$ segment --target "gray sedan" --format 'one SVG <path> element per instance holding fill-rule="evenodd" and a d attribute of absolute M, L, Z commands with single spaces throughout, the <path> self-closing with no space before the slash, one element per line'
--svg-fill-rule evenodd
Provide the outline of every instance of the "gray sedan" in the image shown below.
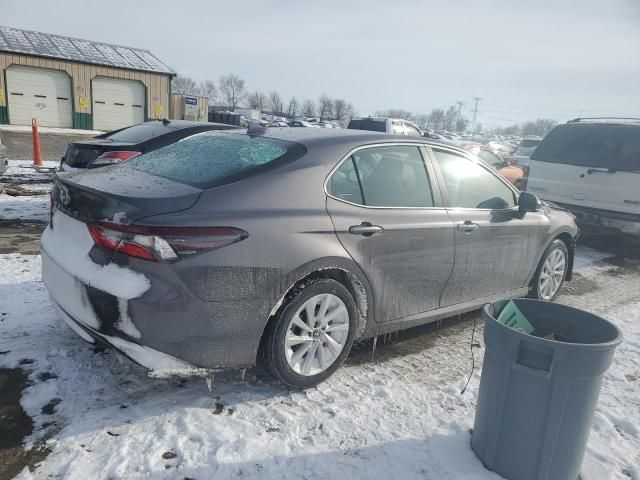
<path fill-rule="evenodd" d="M 342 363 L 354 342 L 479 308 L 485 302 L 528 295 L 551 301 L 571 275 L 577 227 L 571 214 L 540 202 L 533 195 L 519 192 L 494 170 L 466 151 L 433 140 L 350 130 L 318 129 L 280 129 L 257 132 L 236 131 L 200 133 L 118 165 L 98 170 L 58 175 L 53 187 L 51 221 L 42 238 L 43 277 L 53 303 L 64 320 L 85 340 L 109 344 L 149 369 L 152 375 L 204 374 L 224 368 L 242 368 L 260 363 L 277 379 L 294 387 L 308 388 L 328 378 Z"/>

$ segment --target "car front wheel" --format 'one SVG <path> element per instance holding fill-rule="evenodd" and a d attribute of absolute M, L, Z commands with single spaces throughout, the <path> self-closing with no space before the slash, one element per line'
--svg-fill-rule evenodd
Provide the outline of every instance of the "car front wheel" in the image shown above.
<path fill-rule="evenodd" d="M 306 286 L 286 305 L 275 322 L 265 334 L 263 363 L 266 368 L 276 379 L 294 388 L 309 388 L 322 382 L 338 369 L 350 351 L 356 331 L 356 305 L 350 293 L 341 283 L 331 279 L 321 279 Z"/>
<path fill-rule="evenodd" d="M 568 266 L 568 262 L 569 256 L 566 244 L 560 240 L 554 240 L 545 251 L 538 267 L 534 280 L 532 296 L 540 300 L 551 301 L 556 297 L 565 279 Z"/>

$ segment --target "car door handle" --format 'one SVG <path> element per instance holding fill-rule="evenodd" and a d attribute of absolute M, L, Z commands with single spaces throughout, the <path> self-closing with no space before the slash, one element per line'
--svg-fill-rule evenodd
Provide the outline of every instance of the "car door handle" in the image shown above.
<path fill-rule="evenodd" d="M 384 230 L 382 226 L 374 225 L 368 222 L 363 222 L 359 225 L 349 226 L 349 232 L 353 234 L 361 235 L 366 236 L 371 236 L 375 234 L 380 233 Z"/>
<path fill-rule="evenodd" d="M 470 221 L 465 221 L 464 223 L 460 223 L 456 225 L 456 229 L 465 233 L 466 234 L 470 234 L 472 233 L 479 228 L 479 225 L 474 223 Z"/>

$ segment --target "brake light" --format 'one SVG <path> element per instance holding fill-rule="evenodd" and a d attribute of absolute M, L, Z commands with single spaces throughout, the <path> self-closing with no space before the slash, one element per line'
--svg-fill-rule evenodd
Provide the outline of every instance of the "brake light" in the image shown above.
<path fill-rule="evenodd" d="M 128 160 L 140 154 L 142 152 L 134 151 L 107 151 L 100 155 L 96 160 L 105 159 L 110 159 L 117 162 L 124 161 Z"/>
<path fill-rule="evenodd" d="M 522 166 L 523 174 L 520 185 L 520 190 L 522 191 L 526 191 L 527 187 L 528 178 L 530 169 L 528 166 Z"/>
<path fill-rule="evenodd" d="M 157 227 L 138 225 L 125 225 L 108 222 L 102 222 L 98 225 L 88 224 L 89 231 L 95 243 L 109 250 L 121 253 L 138 258 L 155 261 L 159 258 L 165 260 L 173 260 L 181 256 L 217 249 L 242 240 L 248 236 L 248 232 L 232 227 Z"/>

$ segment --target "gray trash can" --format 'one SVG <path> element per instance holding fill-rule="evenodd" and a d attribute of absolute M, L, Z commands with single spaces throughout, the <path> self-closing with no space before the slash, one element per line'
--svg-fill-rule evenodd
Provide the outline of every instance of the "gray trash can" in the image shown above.
<path fill-rule="evenodd" d="M 528 335 L 504 325 L 496 320 L 506 301 L 485 305 L 482 310 L 485 321 L 485 351 L 472 440 L 472 449 L 485 466 L 509 480 L 574 480 L 578 479 L 604 373 L 611 364 L 615 348 L 622 342 L 622 334 L 616 326 L 600 317 L 568 306 L 534 300 L 518 299 L 514 302 L 534 327 L 534 335 Z M 543 338 L 551 334 L 560 341 Z"/>

